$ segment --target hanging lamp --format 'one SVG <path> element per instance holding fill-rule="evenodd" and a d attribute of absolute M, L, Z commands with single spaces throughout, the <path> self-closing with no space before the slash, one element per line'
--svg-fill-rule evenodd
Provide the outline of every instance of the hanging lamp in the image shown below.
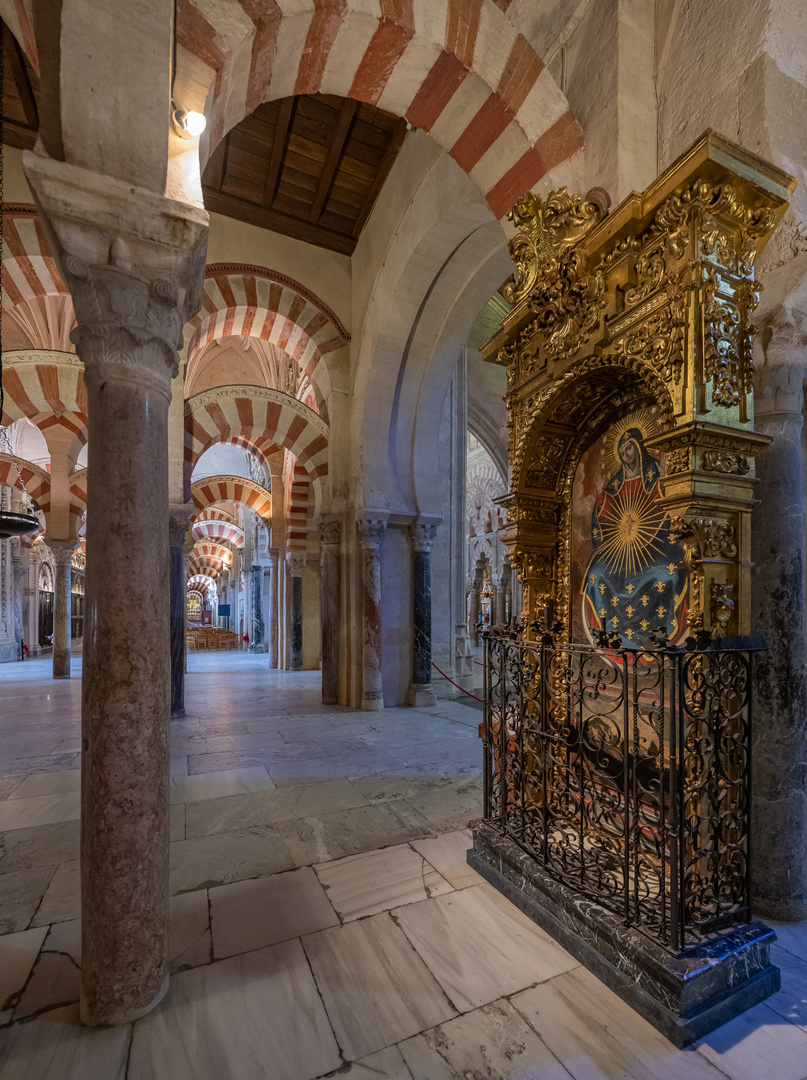
<path fill-rule="evenodd" d="M 39 519 L 30 507 L 31 501 L 23 480 L 19 464 L 11 449 L 11 445 L 7 430 L 3 429 L 0 433 L 0 441 L 5 442 L 16 468 L 20 485 L 28 503 L 29 510 L 26 514 L 0 508 L 0 540 L 36 532 L 40 526 Z M 0 271 L 2 267 L 3 227 L 4 216 L 2 212 L 3 204 L 3 159 L 4 129 L 3 111 L 0 107 Z M 3 416 L 4 394 L 2 380 L 2 304 L 0 304 L 0 420 Z M 3 86 L 3 49 L 0 49 L 0 86 Z"/>

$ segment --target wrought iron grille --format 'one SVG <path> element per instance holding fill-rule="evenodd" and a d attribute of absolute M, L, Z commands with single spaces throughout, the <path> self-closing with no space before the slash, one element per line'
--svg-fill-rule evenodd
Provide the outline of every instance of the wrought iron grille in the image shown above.
<path fill-rule="evenodd" d="M 485 636 L 485 816 L 488 822 L 520 845 L 556 879 L 623 917 L 624 921 L 675 952 L 735 923 L 749 921 L 749 805 L 752 650 L 709 648 L 680 651 L 668 646 L 644 650 L 557 644 L 548 633 L 539 641 L 525 641 L 512 633 L 493 630 Z"/>

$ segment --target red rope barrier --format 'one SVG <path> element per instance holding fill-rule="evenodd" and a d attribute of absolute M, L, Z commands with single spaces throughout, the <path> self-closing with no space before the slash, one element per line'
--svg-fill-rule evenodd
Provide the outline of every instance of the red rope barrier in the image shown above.
<path fill-rule="evenodd" d="M 441 671 L 441 670 L 432 660 L 432 665 L 438 672 L 442 676 L 450 683 L 459 689 L 468 696 L 479 702 L 484 704 L 484 700 L 470 693 Z"/>

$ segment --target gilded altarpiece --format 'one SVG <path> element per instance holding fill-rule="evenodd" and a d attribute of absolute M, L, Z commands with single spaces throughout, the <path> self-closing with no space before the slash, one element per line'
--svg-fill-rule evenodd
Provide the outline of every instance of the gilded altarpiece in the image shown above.
<path fill-rule="evenodd" d="M 699 629 L 720 637 L 750 634 L 750 512 L 755 503 L 754 458 L 769 440 L 753 428 L 753 313 L 758 300 L 753 261 L 785 211 L 794 183 L 787 174 L 709 131 L 649 188 L 608 213 L 608 196 L 596 189 L 583 198 L 561 189 L 545 197 L 526 194 L 508 215 L 517 230 L 509 245 L 517 273 L 506 294 L 512 308 L 483 351 L 486 358 L 506 367 L 511 491 L 502 501 L 509 515 L 505 539 L 524 586 L 524 618 L 563 626 L 565 640 L 593 641 L 596 628 L 616 634 L 624 647 L 640 643 L 643 633 L 663 629 L 673 641 Z"/>

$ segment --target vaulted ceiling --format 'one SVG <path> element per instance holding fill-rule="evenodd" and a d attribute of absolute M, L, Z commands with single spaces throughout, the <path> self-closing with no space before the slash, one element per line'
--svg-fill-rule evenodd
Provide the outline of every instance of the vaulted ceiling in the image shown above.
<path fill-rule="evenodd" d="M 290 97 L 262 105 L 227 134 L 210 159 L 203 175 L 204 200 L 208 209 L 318 245 L 350 255 L 407 133 L 405 121 L 376 107 L 349 99 L 317 94 Z"/>

